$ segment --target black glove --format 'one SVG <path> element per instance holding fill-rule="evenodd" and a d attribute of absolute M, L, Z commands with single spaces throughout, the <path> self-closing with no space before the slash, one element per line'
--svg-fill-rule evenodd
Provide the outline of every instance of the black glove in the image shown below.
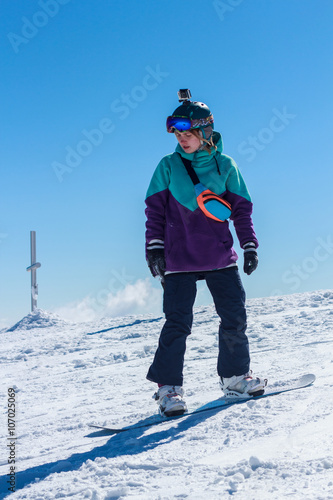
<path fill-rule="evenodd" d="M 150 249 L 152 250 L 147 249 L 147 260 L 148 266 L 153 276 L 154 277 L 158 275 L 161 277 L 164 277 L 166 266 L 164 254 L 164 249 Z"/>
<path fill-rule="evenodd" d="M 257 268 L 258 264 L 258 258 L 255 243 L 251 242 L 245 244 L 243 248 L 244 250 L 244 265 L 243 269 L 246 274 L 249 275 Z"/>

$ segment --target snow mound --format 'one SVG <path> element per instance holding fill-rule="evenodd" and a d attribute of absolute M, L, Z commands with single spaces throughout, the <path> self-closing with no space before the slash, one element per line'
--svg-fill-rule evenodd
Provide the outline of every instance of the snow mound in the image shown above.
<path fill-rule="evenodd" d="M 29 330 L 35 328 L 44 328 L 58 326 L 63 326 L 67 323 L 54 313 L 47 312 L 41 309 L 37 309 L 30 313 L 10 328 L 5 331 L 12 332 L 18 330 Z"/>

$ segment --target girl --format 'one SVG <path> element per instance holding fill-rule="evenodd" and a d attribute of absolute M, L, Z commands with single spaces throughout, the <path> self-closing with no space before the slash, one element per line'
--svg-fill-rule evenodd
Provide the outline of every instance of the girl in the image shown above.
<path fill-rule="evenodd" d="M 162 158 L 153 175 L 146 197 L 146 256 L 148 265 L 153 276 L 160 276 L 164 288 L 163 309 L 166 320 L 160 335 L 158 348 L 147 375 L 147 379 L 158 384 L 158 390 L 155 396 L 161 414 L 165 416 L 179 415 L 188 411 L 183 396 L 183 368 L 187 337 L 191 332 L 197 280 L 204 279 L 212 295 L 217 313 L 221 320 L 219 330 L 219 349 L 217 369 L 222 389 L 226 396 L 241 397 L 247 395 L 255 396 L 263 393 L 266 381 L 254 376 L 250 370 L 249 345 L 246 330 L 245 294 L 237 267 L 238 256 L 233 248 L 233 239 L 228 226 L 228 221 L 220 215 L 218 205 L 233 222 L 240 245 L 244 252 L 244 272 L 249 275 L 258 267 L 257 251 L 258 243 L 251 218 L 252 203 L 244 181 L 234 160 L 222 153 L 222 139 L 219 133 L 213 131 L 214 121 L 210 109 L 203 103 L 190 101 L 191 92 L 182 90 L 178 94 L 182 103 L 167 120 L 167 132 L 175 134 L 178 142 L 175 152 Z M 217 195 L 214 200 L 208 196 L 208 202 L 203 201 L 207 188 Z"/>

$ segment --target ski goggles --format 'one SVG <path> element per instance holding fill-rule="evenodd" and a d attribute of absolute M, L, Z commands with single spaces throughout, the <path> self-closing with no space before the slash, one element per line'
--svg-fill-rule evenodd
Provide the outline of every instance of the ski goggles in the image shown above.
<path fill-rule="evenodd" d="M 198 128 L 202 125 L 204 127 L 214 123 L 213 115 L 208 116 L 210 117 L 191 120 L 189 117 L 177 116 L 168 116 L 166 123 L 167 132 L 173 133 L 175 129 L 180 132 L 186 131 L 192 128 Z"/>

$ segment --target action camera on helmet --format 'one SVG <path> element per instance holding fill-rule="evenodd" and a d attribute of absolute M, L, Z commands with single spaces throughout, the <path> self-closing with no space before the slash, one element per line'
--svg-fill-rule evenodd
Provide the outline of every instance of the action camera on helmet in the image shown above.
<path fill-rule="evenodd" d="M 177 94 L 178 94 L 179 102 L 189 101 L 192 98 L 191 93 L 189 89 L 180 89 Z"/>

